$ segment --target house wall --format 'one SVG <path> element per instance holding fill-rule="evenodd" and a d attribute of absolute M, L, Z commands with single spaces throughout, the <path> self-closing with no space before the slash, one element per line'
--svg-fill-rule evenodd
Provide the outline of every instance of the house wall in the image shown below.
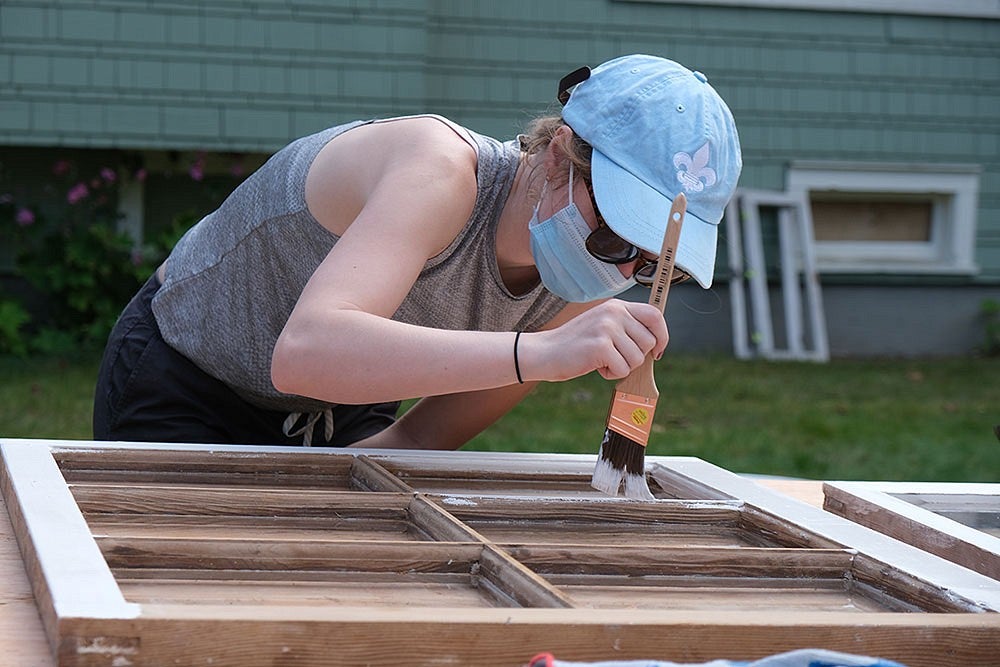
<path fill-rule="evenodd" d="M 862 331 L 873 322 L 897 323 L 903 290 L 921 289 L 927 298 L 941 299 L 939 314 L 958 328 L 985 297 L 1000 293 L 1000 19 L 867 13 L 619 0 L 509 0 L 501 3 L 460 0 L 168 0 L 152 3 L 129 0 L 5 0 L 0 7 L 0 145 L 181 151 L 271 152 L 293 138 L 352 118 L 426 112 L 442 113 L 480 132 L 510 138 L 535 114 L 553 108 L 556 83 L 569 70 L 633 51 L 667 56 L 705 72 L 735 112 L 744 151 L 743 187 L 784 189 L 789 163 L 804 160 L 970 165 L 979 169 L 980 185 L 975 234 L 975 272 L 964 276 L 904 275 L 887 284 L 875 266 L 870 276 L 821 276 L 828 293 L 862 291 L 871 317 L 843 318 L 828 310 L 831 340 L 852 341 L 839 350 L 846 354 L 883 353 Z M 939 347 L 912 330 L 900 338 L 900 353 Z M 716 283 L 722 287 L 728 271 L 722 250 Z M 963 316 L 948 315 L 959 304 Z"/>
<path fill-rule="evenodd" d="M 71 0 L 19 2 L 12 0 L 0 6 L 0 74 L 7 99 L 0 114 L 0 138 L 5 143 L 242 151 L 273 150 L 293 138 L 346 118 L 393 113 L 423 105 L 427 15 L 425 3 L 404 1 L 370 3 L 261 1 L 250 3 L 234 0 L 147 2 L 123 0 Z"/>
<path fill-rule="evenodd" d="M 991 286 L 966 286 L 959 290 L 946 286 L 868 285 L 864 287 L 826 284 L 822 294 L 830 354 L 834 358 L 881 357 L 943 357 L 979 354 L 987 347 L 986 317 L 980 308 L 985 299 L 997 300 L 997 289 Z M 686 353 L 730 354 L 733 350 L 733 326 L 729 286 L 722 280 L 707 291 L 686 284 L 671 289 L 666 313 L 671 338 L 670 349 Z M 776 349 L 787 349 L 781 293 L 776 289 L 771 289 L 770 302 Z M 626 298 L 642 301 L 649 297 L 637 289 L 626 294 Z"/>

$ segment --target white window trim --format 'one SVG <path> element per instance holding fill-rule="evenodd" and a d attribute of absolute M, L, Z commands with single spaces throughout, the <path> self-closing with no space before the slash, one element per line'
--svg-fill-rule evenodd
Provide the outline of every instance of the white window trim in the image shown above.
<path fill-rule="evenodd" d="M 1000 18 L 1000 0 L 948 0 L 933 2 L 926 0 L 697 0 L 616 0 L 620 2 L 643 2 L 647 3 L 715 5 L 777 9 L 795 9 L 799 10 L 899 14 L 977 18 Z"/>
<path fill-rule="evenodd" d="M 968 165 L 934 165 L 882 164 L 847 162 L 803 162 L 792 162 L 787 173 L 787 188 L 790 193 L 801 194 L 811 201 L 811 194 L 815 192 L 857 193 L 861 195 L 895 194 L 931 196 L 933 203 L 931 226 L 931 239 L 928 243 L 912 242 L 849 242 L 819 241 L 815 243 L 818 269 L 827 273 L 875 273 L 972 274 L 979 270 L 974 261 L 976 223 L 980 168 Z"/>
<path fill-rule="evenodd" d="M 118 222 L 118 229 L 132 237 L 134 249 L 141 249 L 144 242 L 144 208 L 145 190 L 144 183 L 125 178 L 125 173 L 119 173 L 119 180 L 121 186 L 119 192 L 119 212 L 121 217 Z"/>

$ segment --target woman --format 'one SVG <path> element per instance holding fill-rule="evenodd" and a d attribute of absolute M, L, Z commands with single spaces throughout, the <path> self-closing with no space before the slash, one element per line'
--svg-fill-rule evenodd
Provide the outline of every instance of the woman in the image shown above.
<path fill-rule="evenodd" d="M 563 117 L 538 119 L 518 142 L 499 143 L 433 115 L 350 123 L 296 141 L 278 153 L 181 239 L 165 263 L 127 307 L 111 336 L 98 379 L 94 419 L 95 439 L 261 444 L 314 444 L 455 449 L 507 412 L 539 381 L 565 381 L 596 370 L 607 379 L 623 378 L 651 352 L 660 357 L 669 339 L 666 324 L 655 307 L 608 298 L 630 287 L 658 254 L 672 195 L 684 190 L 690 203 L 676 264 L 706 288 L 712 283 L 717 226 L 741 170 L 738 140 L 730 112 L 702 75 L 659 57 L 627 56 L 568 76 L 560 85 Z M 399 399 L 425 397 L 396 422 Z"/>

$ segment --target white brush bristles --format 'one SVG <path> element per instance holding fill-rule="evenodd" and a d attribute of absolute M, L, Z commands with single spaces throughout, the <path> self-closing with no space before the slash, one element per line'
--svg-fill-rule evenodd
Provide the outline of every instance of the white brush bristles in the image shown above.
<path fill-rule="evenodd" d="M 608 461 L 603 458 L 603 446 L 597 460 L 591 483 L 592 487 L 610 496 L 617 496 L 625 475 L 624 471 L 615 467 Z"/>
<path fill-rule="evenodd" d="M 650 491 L 644 474 L 626 474 L 624 481 L 624 495 L 628 498 L 638 500 L 652 501 L 656 499 Z"/>

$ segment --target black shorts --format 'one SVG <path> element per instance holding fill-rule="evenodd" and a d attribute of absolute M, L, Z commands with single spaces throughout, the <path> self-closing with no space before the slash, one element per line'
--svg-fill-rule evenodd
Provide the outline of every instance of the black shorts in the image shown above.
<path fill-rule="evenodd" d="M 110 335 L 96 382 L 93 421 L 94 439 L 152 442 L 272 445 L 302 445 L 303 435 L 287 436 L 282 428 L 288 413 L 262 409 L 247 402 L 221 381 L 207 374 L 164 341 L 151 311 L 151 301 L 160 285 L 155 275 L 150 278 L 126 307 Z M 329 442 L 324 442 L 324 420 L 320 418 L 312 432 L 312 445 L 342 447 L 379 432 L 394 422 L 399 403 L 333 406 L 333 436 Z"/>

